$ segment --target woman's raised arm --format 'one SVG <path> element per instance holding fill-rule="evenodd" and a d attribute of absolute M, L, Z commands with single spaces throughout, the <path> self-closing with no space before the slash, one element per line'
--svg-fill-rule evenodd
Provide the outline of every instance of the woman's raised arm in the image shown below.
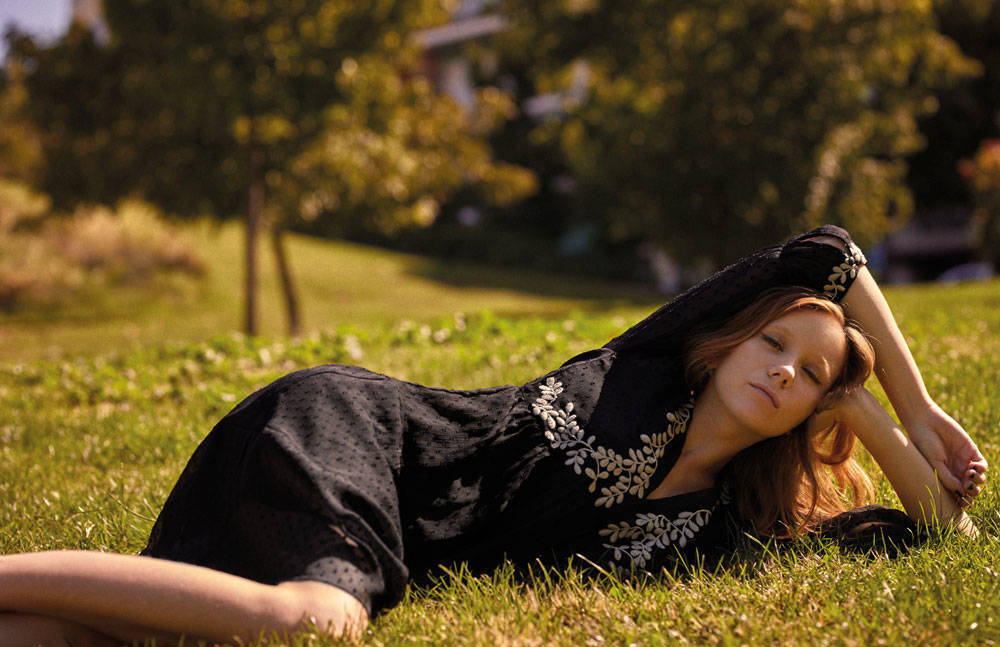
<path fill-rule="evenodd" d="M 881 291 L 867 267 L 857 269 L 857 277 L 840 302 L 848 317 L 858 322 L 871 339 L 876 353 L 875 372 L 909 436 L 947 489 L 962 497 L 977 495 L 985 478 L 987 463 L 976 445 L 962 427 L 938 406 L 928 394 L 923 379 L 901 332 Z M 844 248 L 843 242 L 833 237 L 823 236 L 812 240 Z"/>
<path fill-rule="evenodd" d="M 928 393 L 917 365 L 876 282 L 866 267 L 862 267 L 856 280 L 842 301 L 846 314 L 859 323 L 870 337 L 876 352 L 875 372 L 903 425 L 916 446 L 937 473 L 945 487 L 961 496 L 976 495 L 985 479 L 987 463 L 976 445 L 964 429 L 937 405 Z"/>

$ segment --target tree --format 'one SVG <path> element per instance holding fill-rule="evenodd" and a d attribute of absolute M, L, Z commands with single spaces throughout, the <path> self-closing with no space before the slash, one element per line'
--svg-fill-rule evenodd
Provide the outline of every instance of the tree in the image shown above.
<path fill-rule="evenodd" d="M 290 165 L 287 172 L 296 180 L 284 186 L 306 188 L 282 197 L 308 220 L 326 216 L 328 231 L 360 222 L 371 229 L 387 234 L 409 225 L 427 225 L 433 222 L 443 199 L 464 186 L 478 193 L 477 201 L 499 205 L 511 204 L 535 189 L 535 176 L 523 168 L 493 160 L 485 136 L 516 110 L 509 96 L 491 87 L 478 92 L 477 108 L 469 115 L 454 101 L 440 100 L 427 80 L 421 78 L 405 79 L 391 73 L 385 62 L 371 57 L 362 60 L 346 59 L 335 79 L 345 101 L 329 108 L 324 115 L 325 128 Z"/>
<path fill-rule="evenodd" d="M 42 164 L 42 152 L 39 144 L 40 132 L 33 124 L 26 111 L 27 91 L 24 85 L 24 70 L 17 63 L 12 63 L 0 70 L 0 181 L 30 183 L 36 180 Z"/>
<path fill-rule="evenodd" d="M 338 192 L 347 188 L 346 180 L 322 176 L 321 170 L 351 174 L 352 163 L 369 164 L 364 155 L 338 151 L 330 142 L 369 138 L 404 151 L 447 150 L 476 146 L 475 116 L 452 112 L 453 120 L 406 124 L 405 104 L 420 93 L 425 110 L 450 110 L 451 100 L 424 90 L 426 83 L 414 74 L 415 59 L 409 33 L 447 19 L 447 3 L 441 0 L 378 0 L 373 2 L 284 0 L 266 3 L 259 0 L 105 0 L 105 15 L 111 36 L 108 46 L 99 46 L 77 27 L 52 48 L 41 49 L 28 42 L 12 43 L 12 51 L 34 70 L 27 82 L 40 119 L 53 129 L 47 148 L 48 160 L 71 159 L 75 168 L 69 174 L 51 165 L 44 186 L 60 204 L 84 198 L 103 201 L 134 193 L 170 212 L 182 215 L 212 214 L 224 218 L 243 211 L 246 223 L 246 331 L 256 333 L 256 240 L 268 217 L 288 308 L 290 332 L 297 333 L 299 309 L 280 233 L 302 205 L 312 217 L 330 217 L 341 204 L 362 203 L 388 180 L 363 172 L 349 197 Z M 411 207 L 418 204 L 424 212 L 457 185 L 453 180 L 435 181 L 413 171 L 399 179 Z M 357 104 L 358 89 L 336 79 L 353 68 L 363 86 L 400 88 L 394 93 L 367 96 L 372 109 L 362 118 L 345 119 L 342 106 Z M 483 168 L 461 180 L 501 186 L 503 178 L 513 178 L 518 186 L 530 188 L 530 177 L 493 165 L 487 151 L 478 157 Z M 414 212 L 413 208 L 388 211 L 353 210 L 353 214 L 391 218 Z M 419 129 L 420 137 L 407 139 L 406 128 Z M 292 198 L 298 195 L 323 197 L 319 202 Z M 397 114 L 396 120 L 379 119 L 384 114 Z M 314 188 L 326 181 L 326 193 Z"/>
<path fill-rule="evenodd" d="M 940 106 L 936 113 L 921 122 L 920 130 L 929 145 L 910 160 L 909 184 L 918 203 L 926 205 L 960 205 L 969 203 L 968 185 L 956 171 L 960 160 L 976 155 L 981 141 L 1000 137 L 1000 53 L 995 44 L 1000 37 L 1000 0 L 934 0 L 934 8 L 940 32 L 959 45 L 963 53 L 976 59 L 982 65 L 982 73 L 936 95 Z"/>
<path fill-rule="evenodd" d="M 716 266 L 746 250 L 825 221 L 846 225 L 862 244 L 870 243 L 903 221 L 913 208 L 905 182 L 905 157 L 921 147 L 916 119 L 934 110 L 932 90 L 974 73 L 978 66 L 936 31 L 928 3 L 806 0 L 640 1 L 627 3 L 593 0 L 554 3 L 531 0 L 508 0 L 507 7 L 517 27 L 506 34 L 505 55 L 531 58 L 542 89 L 561 90 L 586 71 L 586 97 L 566 100 L 565 115 L 542 126 L 542 135 L 558 141 L 590 204 L 603 215 L 607 236 L 618 239 L 639 238 L 657 242 L 682 261 L 708 260 Z"/>

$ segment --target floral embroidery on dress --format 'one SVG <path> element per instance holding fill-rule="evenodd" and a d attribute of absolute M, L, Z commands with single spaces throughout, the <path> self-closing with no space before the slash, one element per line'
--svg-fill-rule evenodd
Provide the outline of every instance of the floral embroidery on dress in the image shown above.
<path fill-rule="evenodd" d="M 624 557 L 628 559 L 628 566 L 621 564 L 612 564 L 621 573 L 629 568 L 644 568 L 652 559 L 655 551 L 675 546 L 683 548 L 694 539 L 697 533 L 708 524 L 715 510 L 720 504 L 725 505 L 729 500 L 728 486 L 724 485 L 715 504 L 710 508 L 680 512 L 673 520 L 663 514 L 641 513 L 637 514 L 633 522 L 623 521 L 611 524 L 599 531 L 599 535 L 607 538 L 607 543 L 601 544 L 606 548 L 612 550 L 612 561 L 621 563 Z"/>
<path fill-rule="evenodd" d="M 532 405 L 532 411 L 546 426 L 545 435 L 552 448 L 565 451 L 567 457 L 565 464 L 571 466 L 576 474 L 584 474 L 590 481 L 588 491 L 592 493 L 599 491 L 600 495 L 594 501 L 595 506 L 609 508 L 624 501 L 625 493 L 643 498 L 657 466 L 671 440 L 686 431 L 694 403 L 688 402 L 676 411 L 667 414 L 667 424 L 665 430 L 656 433 L 639 435 L 642 446 L 630 448 L 627 456 L 605 447 L 595 444 L 596 436 L 585 437 L 583 429 L 579 426 L 572 402 L 566 403 L 565 407 L 558 407 L 554 404 L 564 389 L 562 383 L 550 376 L 539 388 L 541 394 Z M 602 486 L 601 482 L 614 479 L 610 485 Z"/>
<path fill-rule="evenodd" d="M 828 277 L 828 282 L 824 287 L 824 295 L 832 299 L 836 298 L 840 293 L 845 292 L 850 283 L 856 278 L 858 269 L 867 262 L 860 248 L 852 241 L 849 245 L 844 262 L 833 268 L 832 272 Z"/>

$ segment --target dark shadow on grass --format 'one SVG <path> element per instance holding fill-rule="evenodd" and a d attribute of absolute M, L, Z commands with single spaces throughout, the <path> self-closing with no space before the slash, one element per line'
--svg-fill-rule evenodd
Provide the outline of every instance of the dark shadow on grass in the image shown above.
<path fill-rule="evenodd" d="M 505 289 L 537 296 L 586 300 L 592 302 L 594 309 L 604 309 L 625 305 L 648 306 L 652 309 L 668 301 L 672 295 L 665 295 L 646 285 L 585 276 L 552 273 L 531 269 L 522 269 L 422 258 L 410 265 L 408 270 L 412 275 L 453 287 Z"/>

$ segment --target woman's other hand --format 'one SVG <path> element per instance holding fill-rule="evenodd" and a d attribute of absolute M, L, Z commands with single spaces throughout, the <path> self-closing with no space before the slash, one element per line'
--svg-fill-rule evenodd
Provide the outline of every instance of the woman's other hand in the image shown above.
<path fill-rule="evenodd" d="M 960 504 L 968 505 L 974 497 L 979 495 L 986 480 L 988 464 L 973 440 L 957 422 L 937 405 L 932 403 L 925 411 L 908 421 L 905 427 L 911 439 L 937 474 L 942 484 L 958 496 Z"/>
<path fill-rule="evenodd" d="M 866 388 L 862 387 L 853 390 L 845 394 L 832 403 L 818 410 L 809 418 L 808 423 L 811 431 L 816 432 L 827 429 L 836 423 L 841 423 L 854 430 L 863 419 L 865 412 L 864 407 L 877 403 L 875 397 Z"/>
<path fill-rule="evenodd" d="M 845 424 L 851 429 L 879 465 L 896 492 L 908 515 L 916 522 L 931 525 L 946 523 L 971 536 L 976 536 L 977 530 L 961 508 L 970 499 L 961 497 L 945 482 L 945 478 L 961 483 L 946 466 L 959 456 L 967 457 L 963 464 L 979 466 L 968 469 L 977 473 L 966 478 L 975 485 L 967 489 L 967 494 L 977 494 L 985 476 L 986 463 L 968 436 L 954 421 L 938 408 L 939 415 L 927 417 L 919 426 L 928 452 L 935 452 L 938 457 L 933 465 L 912 436 L 906 433 L 867 389 L 859 388 L 835 402 L 829 408 L 815 412 L 808 422 L 812 430 L 819 431 L 835 423 Z"/>
<path fill-rule="evenodd" d="M 988 469 L 988 464 L 973 440 L 957 422 L 936 404 L 928 405 L 925 412 L 910 420 L 906 427 L 907 435 L 935 472 L 942 485 L 956 496 L 959 504 L 965 506 L 981 493 Z M 832 407 L 814 414 L 809 423 L 817 429 L 824 429 L 836 422 L 842 422 L 853 428 L 864 423 L 865 410 L 877 405 L 877 399 L 866 389 L 858 389 L 836 402 Z"/>

